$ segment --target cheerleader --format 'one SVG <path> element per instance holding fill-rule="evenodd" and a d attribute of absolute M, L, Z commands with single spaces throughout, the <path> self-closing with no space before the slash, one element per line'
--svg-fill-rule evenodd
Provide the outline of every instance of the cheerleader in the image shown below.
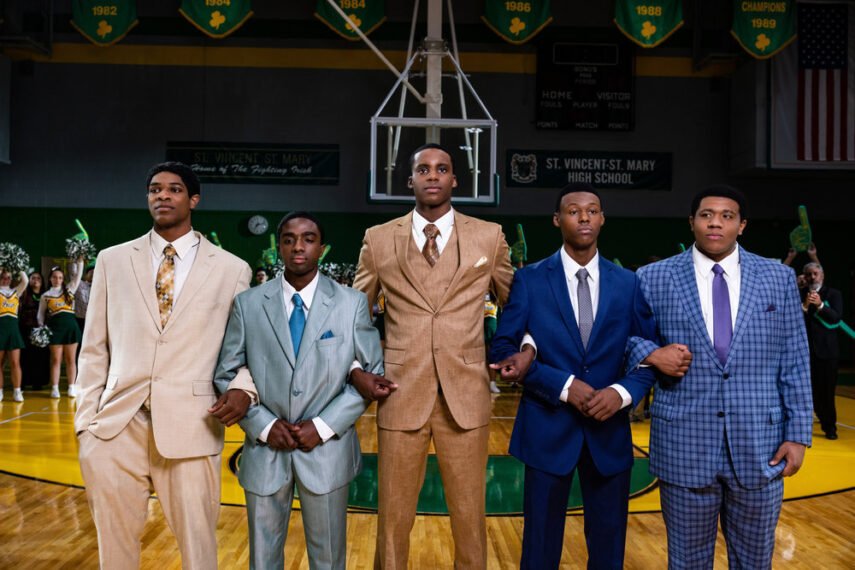
<path fill-rule="evenodd" d="M 39 308 L 38 321 L 40 325 L 47 323 L 52 333 L 50 343 L 50 362 L 51 398 L 59 398 L 59 380 L 62 361 L 65 361 L 68 384 L 68 396 L 72 398 L 77 396 L 76 377 L 77 373 L 76 362 L 76 350 L 82 335 L 76 320 L 73 305 L 75 293 L 79 285 L 83 271 L 83 259 L 74 261 L 76 266 L 69 284 L 65 284 L 64 275 L 59 267 L 52 267 L 49 277 L 51 288 L 42 295 Z"/>
<path fill-rule="evenodd" d="M 20 271 L 17 288 L 12 289 L 12 274 L 4 269 L 0 269 L 0 402 L 3 398 L 3 364 L 8 354 L 13 388 L 13 400 L 18 403 L 23 401 L 22 388 L 22 375 L 20 363 L 20 351 L 25 345 L 18 326 L 18 310 L 20 297 L 26 289 L 28 284 L 26 272 Z"/>

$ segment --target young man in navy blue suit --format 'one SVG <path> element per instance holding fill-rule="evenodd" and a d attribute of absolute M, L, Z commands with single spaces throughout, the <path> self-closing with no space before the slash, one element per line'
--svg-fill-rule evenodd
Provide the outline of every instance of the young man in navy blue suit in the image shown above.
<path fill-rule="evenodd" d="M 633 456 L 628 407 L 642 398 L 654 381 L 652 370 L 640 367 L 625 375 L 625 345 L 631 336 L 652 338 L 654 325 L 645 304 L 635 275 L 598 256 L 597 238 L 604 221 L 601 200 L 596 190 L 588 184 L 576 183 L 564 187 L 559 194 L 553 220 L 563 236 L 563 245 L 554 255 L 517 271 L 491 349 L 491 360 L 505 378 L 524 374 L 523 391 L 511 439 L 510 453 L 525 463 L 524 526 L 521 567 L 540 570 L 560 567 L 566 510 L 574 469 L 578 469 L 583 499 L 589 568 L 623 568 L 630 479 Z M 537 358 L 526 371 L 528 356 L 517 352 L 527 331 L 535 339 Z"/>

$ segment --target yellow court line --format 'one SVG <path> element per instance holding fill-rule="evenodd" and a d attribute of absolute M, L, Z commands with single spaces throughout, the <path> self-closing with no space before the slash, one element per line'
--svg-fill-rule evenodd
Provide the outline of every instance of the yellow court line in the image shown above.
<path fill-rule="evenodd" d="M 19 48 L 4 48 L 3 54 L 14 60 L 29 60 L 48 63 L 168 66 L 223 67 L 370 70 L 385 70 L 385 66 L 370 50 L 360 48 L 348 49 L 274 48 L 238 47 L 165 46 L 122 44 L 106 47 L 80 43 L 59 43 L 52 44 L 52 54 L 48 56 Z M 700 71 L 694 71 L 691 57 L 636 56 L 636 77 L 703 77 L 726 76 L 733 72 L 736 66 L 733 62 L 712 63 Z M 497 73 L 530 75 L 536 73 L 536 55 L 531 53 L 462 52 L 460 56 L 461 67 L 468 73 Z M 383 53 L 399 70 L 406 64 L 406 51 L 390 50 Z M 452 70 L 450 62 L 446 62 L 445 71 Z"/>

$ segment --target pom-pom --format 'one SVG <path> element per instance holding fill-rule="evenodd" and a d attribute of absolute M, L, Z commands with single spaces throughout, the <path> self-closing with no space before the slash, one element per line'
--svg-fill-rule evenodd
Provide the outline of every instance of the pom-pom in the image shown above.
<path fill-rule="evenodd" d="M 66 253 L 68 258 L 73 259 L 85 258 L 86 259 L 94 259 L 97 255 L 97 249 L 92 243 L 85 239 L 76 236 L 71 238 L 66 239 Z"/>
<path fill-rule="evenodd" d="M 28 254 L 23 249 L 16 245 L 9 242 L 0 243 L 0 267 L 11 273 L 14 279 L 19 272 L 28 270 L 31 262 Z"/>
<path fill-rule="evenodd" d="M 44 325 L 45 326 L 40 326 L 33 329 L 30 335 L 30 340 L 33 345 L 37 347 L 45 347 L 49 345 L 52 333 L 48 326 Z"/>
<path fill-rule="evenodd" d="M 356 274 L 357 266 L 358 265 L 350 263 L 324 263 L 319 266 L 319 270 L 326 275 L 337 282 L 351 287 Z"/>

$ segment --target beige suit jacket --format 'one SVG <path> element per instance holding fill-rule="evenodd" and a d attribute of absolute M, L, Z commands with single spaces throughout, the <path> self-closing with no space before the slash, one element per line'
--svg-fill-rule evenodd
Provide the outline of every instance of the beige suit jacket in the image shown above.
<path fill-rule="evenodd" d="M 75 425 L 76 432 L 87 430 L 100 439 L 111 439 L 121 432 L 150 395 L 151 421 L 158 453 L 167 458 L 183 458 L 210 455 L 222 452 L 224 428 L 207 410 L 216 400 L 213 377 L 234 295 L 248 288 L 251 272 L 246 262 L 212 244 L 197 232 L 200 242 L 195 259 L 166 326 L 161 327 L 154 282 L 149 235 L 104 250 L 98 255 L 87 313 L 78 373 L 79 394 Z"/>
<path fill-rule="evenodd" d="M 378 406 L 377 426 L 392 430 L 415 430 L 425 424 L 433 408 L 440 385 L 454 419 L 461 428 L 470 429 L 487 425 L 490 417 L 489 377 L 486 362 L 483 326 L 485 295 L 492 289 L 501 305 L 507 299 L 513 275 L 508 246 L 499 225 L 466 216 L 455 210 L 454 216 L 461 262 L 447 290 L 442 295 L 430 295 L 415 277 L 408 261 L 408 251 L 412 237 L 412 213 L 366 230 L 353 288 L 363 291 L 372 303 L 380 289 L 384 291 L 386 306 L 385 320 L 386 342 L 384 356 L 386 377 L 399 385 L 398 389 Z"/>

